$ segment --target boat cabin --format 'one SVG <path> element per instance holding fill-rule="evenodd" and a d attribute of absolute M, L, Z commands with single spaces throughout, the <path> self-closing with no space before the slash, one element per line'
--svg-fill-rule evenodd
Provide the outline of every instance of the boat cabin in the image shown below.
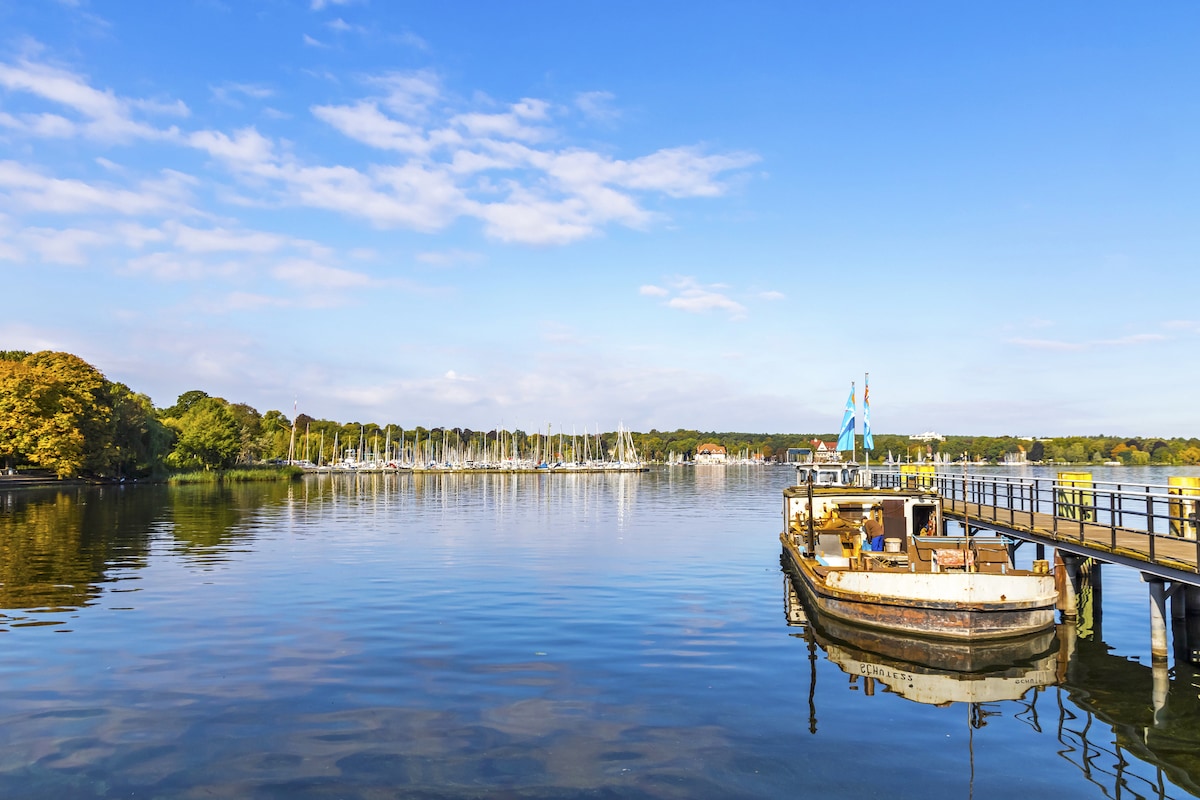
<path fill-rule="evenodd" d="M 849 553 L 832 547 L 834 540 L 845 540 L 842 544 L 851 545 L 855 542 L 870 543 L 865 531 L 869 527 L 881 532 L 883 544 L 907 553 L 911 537 L 938 535 L 943 531 L 939 498 L 935 493 L 927 491 L 846 487 L 817 483 L 819 474 L 814 476 L 811 512 L 807 484 L 784 489 L 784 514 L 792 530 L 806 531 L 811 516 L 819 550 L 830 550 L 829 555 L 857 555 L 858 547 L 848 547 Z M 866 524 L 872 519 L 879 527 Z"/>
<path fill-rule="evenodd" d="M 860 468 L 858 464 L 847 462 L 805 462 L 797 465 L 797 484 L 803 486 L 811 479 L 815 486 L 833 486 L 846 487 L 858 485 L 860 478 Z"/>

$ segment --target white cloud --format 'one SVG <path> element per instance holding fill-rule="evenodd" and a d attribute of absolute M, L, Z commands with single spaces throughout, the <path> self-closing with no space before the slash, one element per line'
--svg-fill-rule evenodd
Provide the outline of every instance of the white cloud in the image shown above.
<path fill-rule="evenodd" d="M 168 102 L 118 97 L 113 91 L 94 89 L 79 75 L 56 67 L 21 59 L 15 63 L 0 63 L 0 86 L 10 91 L 31 94 L 69 109 L 83 118 L 75 122 L 55 113 L 0 115 L 0 124 L 34 135 L 59 138 L 79 135 L 103 140 L 118 141 L 141 138 L 158 139 L 172 137 L 178 132 L 173 128 L 161 129 L 133 118 L 133 110 L 177 116 L 187 116 L 190 110 L 180 101 Z"/>
<path fill-rule="evenodd" d="M 483 255 L 476 252 L 457 250 L 449 250 L 440 252 L 424 252 L 415 254 L 415 259 L 420 262 L 436 266 L 447 267 L 462 264 L 476 264 L 483 261 Z"/>
<path fill-rule="evenodd" d="M 97 250 L 104 248 L 112 242 L 112 236 L 97 231 L 75 228 L 62 230 L 43 228 L 26 228 L 19 233 L 18 240 L 27 250 L 35 254 L 42 262 L 75 265 L 86 265 Z"/>
<path fill-rule="evenodd" d="M 707 155 L 692 146 L 660 150 L 655 153 L 622 164 L 622 174 L 616 179 L 619 184 L 629 188 L 660 191 L 674 197 L 712 197 L 722 194 L 724 187 L 713 179 L 720 173 L 749 166 L 759 160 L 757 156 L 749 153 L 738 153 L 727 155 Z"/>
<path fill-rule="evenodd" d="M 612 106 L 616 95 L 606 91 L 590 91 L 577 94 L 575 100 L 576 107 L 588 118 L 592 120 L 607 123 L 618 119 L 621 113 Z"/>
<path fill-rule="evenodd" d="M 294 304 L 287 299 L 268 295 L 245 292 L 233 292 L 225 296 L 217 310 L 254 311 L 266 308 L 285 308 L 290 307 Z"/>
<path fill-rule="evenodd" d="M 541 245 L 566 244 L 595 234 L 597 229 L 590 219 L 582 202 L 575 199 L 557 201 L 547 200 L 519 187 L 514 187 L 507 201 L 476 205 L 474 214 L 484 220 L 486 235 L 499 241 Z"/>
<path fill-rule="evenodd" d="M 78 180 L 49 177 L 14 161 L 2 161 L 0 165 L 0 190 L 16 205 L 23 209 L 65 214 L 104 211 L 124 215 L 162 214 L 169 212 L 186 212 L 192 180 L 187 176 L 171 171 L 164 171 L 159 178 L 142 181 L 133 189 L 126 189 L 100 184 L 93 184 Z"/>
<path fill-rule="evenodd" d="M 780 291 L 772 290 L 759 292 L 759 296 L 765 300 L 774 301 L 786 299 L 786 295 Z"/>
<path fill-rule="evenodd" d="M 260 134 L 252 127 L 237 130 L 232 137 L 220 131 L 203 130 L 192 133 L 187 140 L 192 146 L 205 151 L 215 157 L 231 163 L 236 166 L 252 166 L 271 161 L 274 157 L 274 147 L 273 142 Z"/>
<path fill-rule="evenodd" d="M 146 275 L 164 281 L 198 281 L 216 278 L 232 278 L 244 269 L 243 265 L 233 262 L 213 262 L 193 257 L 184 257 L 172 252 L 158 252 L 128 260 L 123 273 L 134 275 Z"/>
<path fill-rule="evenodd" d="M 690 313 L 699 314 L 718 310 L 728 312 L 730 319 L 736 320 L 744 317 L 747 310 L 745 306 L 728 296 L 724 290 L 729 288 L 723 284 L 715 284 L 703 285 L 696 282 L 694 278 L 682 277 L 673 281 L 670 289 L 656 286 L 643 286 L 639 291 L 643 296 L 668 297 L 665 306 Z"/>
<path fill-rule="evenodd" d="M 1050 351 L 1075 352 L 1098 348 L 1131 346 L 1152 343 L 1167 340 L 1166 336 L 1159 334 L 1135 334 L 1111 339 L 1098 339 L 1074 342 L 1058 340 L 1022 338 L 1014 338 L 1007 340 L 1012 344 L 1029 349 Z"/>
<path fill-rule="evenodd" d="M 228 252 L 265 253 L 277 251 L 290 243 L 287 238 L 279 235 L 253 231 L 231 231 L 223 228 L 201 229 L 179 224 L 173 224 L 169 228 L 173 235 L 174 245 L 187 252 L 196 253 Z"/>
<path fill-rule="evenodd" d="M 433 146 L 419 127 L 395 120 L 383 114 L 375 103 L 363 101 L 351 106 L 315 106 L 310 109 L 315 116 L 347 136 L 377 148 L 415 154 L 427 154 Z"/>
<path fill-rule="evenodd" d="M 367 84 L 381 89 L 383 94 L 379 101 L 392 112 L 408 118 L 422 118 L 429 112 L 431 105 L 440 99 L 442 93 L 440 79 L 432 70 L 421 70 L 414 72 L 391 72 L 367 78 Z"/>
<path fill-rule="evenodd" d="M 305 45 L 321 49 L 326 49 L 330 46 L 322 42 L 307 34 L 303 34 L 302 40 Z"/>
<path fill-rule="evenodd" d="M 696 148 L 670 148 L 627 161 L 579 148 L 556 150 L 545 145 L 561 136 L 552 124 L 555 109 L 546 99 L 524 98 L 498 113 L 478 108 L 492 103 L 482 99 L 466 110 L 440 107 L 444 100 L 438 76 L 430 71 L 382 74 L 364 79 L 379 94 L 352 102 L 313 105 L 310 113 L 349 138 L 401 157 L 397 162 L 362 166 L 309 164 L 292 154 L 290 144 L 276 141 L 250 126 L 227 131 L 209 128 L 186 132 L 154 128 L 134 118 L 134 112 L 186 116 L 188 107 L 179 101 L 128 99 L 91 87 L 79 75 L 25 60 L 17 65 L 0 65 L 0 86 L 36 95 L 77 112 L 83 119 L 73 120 L 54 113 L 0 114 L 0 124 L 42 136 L 106 135 L 166 138 L 202 151 L 227 166 L 249 191 L 238 195 L 220 187 L 225 200 L 246 205 L 287 204 L 330 210 L 366 219 L 378 227 L 437 232 L 463 217 L 479 219 L 487 236 L 497 241 L 540 245 L 565 244 L 596 235 L 612 224 L 643 230 L 661 218 L 641 205 L 640 194 L 656 193 L 674 197 L 711 197 L 725 191 L 717 176 L 753 163 L 755 156 L 707 154 Z M 116 186 L 48 176 L 14 161 L 0 162 L 0 188 L 12 203 L 37 211 L 136 215 L 185 213 L 194 179 L 165 171 L 157 178 L 134 185 Z M 266 98 L 272 91 L 256 84 L 231 82 L 210 88 L 216 100 L 232 101 L 234 97 Z M 181 248 L 232 245 L 215 243 L 218 231 L 188 235 L 182 229 Z M 579 96 L 578 106 L 591 114 L 609 97 L 601 91 Z M 235 248 L 279 246 L 278 240 L 242 239 Z"/>
<path fill-rule="evenodd" d="M 472 135 L 481 138 L 497 137 L 528 142 L 540 142 L 552 137 L 554 133 L 548 128 L 528 123 L 547 120 L 549 105 L 545 101 L 527 98 L 510 106 L 510 110 L 505 113 L 494 114 L 474 112 L 457 115 L 450 120 L 451 124 L 462 127 Z"/>
<path fill-rule="evenodd" d="M 416 50 L 424 52 L 430 49 L 429 44 L 421 37 L 411 32 L 406 31 L 393 36 L 394 40 L 401 44 Z"/>
<path fill-rule="evenodd" d="M 241 98 L 246 98 L 254 100 L 264 100 L 274 96 L 275 92 L 268 87 L 251 83 L 228 82 L 215 86 L 210 86 L 210 91 L 213 97 L 217 102 L 227 105 L 238 107 L 242 106 Z"/>
<path fill-rule="evenodd" d="M 308 288 L 346 289 L 366 286 L 371 284 L 371 279 L 364 274 L 329 266 L 309 260 L 291 260 L 278 265 L 272 271 L 273 276 L 282 281 Z"/>

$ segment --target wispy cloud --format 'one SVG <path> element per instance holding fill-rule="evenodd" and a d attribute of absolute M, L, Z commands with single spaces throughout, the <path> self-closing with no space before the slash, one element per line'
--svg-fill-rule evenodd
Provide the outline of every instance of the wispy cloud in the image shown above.
<path fill-rule="evenodd" d="M 243 99 L 258 100 L 264 100 L 274 96 L 274 90 L 262 85 L 250 83 L 227 82 L 216 86 L 210 86 L 210 92 L 214 100 L 225 105 L 240 107 Z"/>
<path fill-rule="evenodd" d="M 138 112 L 159 116 L 188 117 L 189 109 L 183 102 L 120 97 L 112 91 L 94 88 L 79 74 L 47 64 L 23 59 L 10 63 L 0 63 L 0 88 L 41 98 L 70 113 L 71 117 L 49 112 L 0 114 L 0 125 L 37 137 L 64 138 L 79 136 L 109 141 L 127 141 L 133 139 L 161 139 L 174 137 L 179 132 L 173 127 L 161 128 L 135 118 Z"/>
<path fill-rule="evenodd" d="M 346 289 L 369 286 L 372 282 L 370 277 L 362 273 L 334 267 L 308 260 L 291 260 L 278 265 L 272 270 L 272 274 L 276 279 L 307 288 Z"/>
<path fill-rule="evenodd" d="M 291 153 L 291 146 L 250 126 L 230 129 L 204 128 L 188 131 L 148 123 L 143 115 L 186 117 L 189 108 L 180 101 L 126 98 L 91 86 L 81 75 L 29 59 L 0 65 L 0 88 L 33 95 L 65 111 L 0 112 L 0 124 L 30 137 L 152 138 L 197 149 L 229 168 L 242 187 L 247 202 L 309 206 L 362 218 L 379 227 L 437 232 L 461 218 L 476 219 L 488 237 L 500 242 L 559 246 L 597 235 L 612 224 L 643 230 L 667 218 L 664 212 L 646 208 L 645 197 L 656 195 L 679 199 L 717 197 L 727 190 L 720 177 L 752 165 L 758 157 L 748 153 L 711 153 L 695 146 L 670 147 L 629 159 L 558 143 L 566 137 L 557 122 L 567 114 L 599 115 L 612 97 L 603 91 L 579 94 L 574 107 L 557 107 L 548 100 L 528 96 L 504 105 L 481 96 L 469 102 L 445 96 L 437 73 L 428 70 L 383 73 L 362 78 L 373 94 L 348 102 L 312 105 L 311 114 L 338 132 L 389 157 L 368 165 L 310 163 Z M 102 209 L 124 214 L 154 213 L 170 202 L 180 206 L 187 198 L 187 181 L 167 175 L 135 187 L 104 186 L 66 178 L 51 178 L 15 161 L 0 162 L 0 190 L 35 209 L 68 213 Z M 215 101 L 231 105 L 272 96 L 272 89 L 250 82 L 229 82 L 209 87 Z M 329 24 L 342 31 L 350 26 L 339 18 Z M 325 45 L 306 35 L 309 45 Z"/>
<path fill-rule="evenodd" d="M 658 194 L 681 199 L 719 196 L 726 190 L 718 176 L 750 166 L 758 157 L 748 153 L 713 154 L 696 147 L 667 148 L 628 161 L 580 148 L 557 148 L 549 145 L 563 136 L 554 126 L 557 112 L 549 101 L 527 97 L 497 111 L 452 109 L 435 74 L 421 71 L 413 73 L 388 73 L 367 78 L 365 83 L 381 92 L 350 103 L 314 105 L 310 113 L 349 138 L 376 149 L 402 155 L 401 163 L 368 167 L 307 165 L 279 153 L 278 145 L 252 128 L 227 133 L 215 130 L 193 132 L 186 141 L 224 161 L 241 175 L 284 184 L 286 200 L 361 216 L 381 227 L 405 227 L 428 232 L 441 230 L 462 216 L 482 221 L 485 234 L 497 241 L 541 245 L 566 244 L 599 234 L 609 224 L 643 230 L 664 217 L 643 207 L 639 195 Z"/>
<path fill-rule="evenodd" d="M 642 286 L 638 292 L 644 296 L 668 298 L 664 303 L 666 307 L 696 314 L 700 314 L 715 311 L 725 311 L 732 320 L 743 319 L 747 311 L 744 305 L 730 297 L 727 293 L 729 287 L 723 284 L 700 284 L 692 277 L 680 277 L 671 282 L 669 287 L 650 285 Z"/>
<path fill-rule="evenodd" d="M 1166 329 L 1200 334 L 1200 321 L 1194 320 L 1171 320 L 1163 324 Z"/>
<path fill-rule="evenodd" d="M 133 188 L 123 188 L 109 184 L 51 177 L 15 161 L 0 161 L 0 192 L 22 209 L 62 214 L 89 213 L 103 211 L 121 215 L 140 215 L 188 212 L 193 179 L 181 173 L 164 170 L 157 178 L 139 181 Z"/>
<path fill-rule="evenodd" d="M 585 117 L 591 120 L 606 123 L 611 123 L 620 117 L 620 112 L 614 106 L 615 97 L 613 93 L 605 91 L 590 91 L 577 94 L 575 98 L 575 104 Z"/>
<path fill-rule="evenodd" d="M 482 253 L 455 249 L 446 251 L 432 251 L 417 253 L 414 258 L 419 262 L 440 267 L 446 267 L 464 264 L 479 264 L 485 259 Z"/>
<path fill-rule="evenodd" d="M 1051 351 L 1074 352 L 1100 348 L 1135 346 L 1163 341 L 1167 339 L 1166 335 L 1151 333 L 1145 333 L 1107 339 L 1097 339 L 1081 341 L 1071 341 L 1044 339 L 1018 338 L 1008 339 L 1009 343 L 1029 349 Z"/>

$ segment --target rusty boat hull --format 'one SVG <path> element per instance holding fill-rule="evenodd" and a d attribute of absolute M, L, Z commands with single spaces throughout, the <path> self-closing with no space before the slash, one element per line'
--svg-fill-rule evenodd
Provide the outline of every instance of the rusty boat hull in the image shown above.
<path fill-rule="evenodd" d="M 935 575 L 894 572 L 859 572 L 824 568 L 814 559 L 805 557 L 786 535 L 781 537 L 785 561 L 811 605 L 827 616 L 859 625 L 929 637 L 959 640 L 981 640 L 1019 637 L 1054 627 L 1056 595 L 1052 576 L 1010 574 L 948 573 Z"/>
<path fill-rule="evenodd" d="M 925 637 L 971 642 L 1025 636 L 1054 626 L 1057 595 L 1053 576 L 1047 571 L 1015 570 L 1003 542 L 993 537 L 951 537 L 944 535 L 940 497 L 929 489 L 883 490 L 860 485 L 815 487 L 811 484 L 784 489 L 785 530 L 780 534 L 783 564 L 808 602 L 824 616 L 863 626 Z M 891 552 L 871 552 L 863 529 L 869 519 L 881 520 Z"/>

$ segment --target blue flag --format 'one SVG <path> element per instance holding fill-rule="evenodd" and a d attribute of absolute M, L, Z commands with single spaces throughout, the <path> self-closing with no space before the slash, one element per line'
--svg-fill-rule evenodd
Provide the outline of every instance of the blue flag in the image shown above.
<path fill-rule="evenodd" d="M 867 451 L 873 451 L 874 445 L 870 424 L 869 393 L 869 375 L 865 375 L 864 386 L 864 449 Z"/>
<path fill-rule="evenodd" d="M 852 381 L 850 394 L 848 398 L 837 445 L 838 451 L 851 450 L 855 449 L 854 439 L 856 427 L 855 422 L 856 407 L 854 385 Z"/>

